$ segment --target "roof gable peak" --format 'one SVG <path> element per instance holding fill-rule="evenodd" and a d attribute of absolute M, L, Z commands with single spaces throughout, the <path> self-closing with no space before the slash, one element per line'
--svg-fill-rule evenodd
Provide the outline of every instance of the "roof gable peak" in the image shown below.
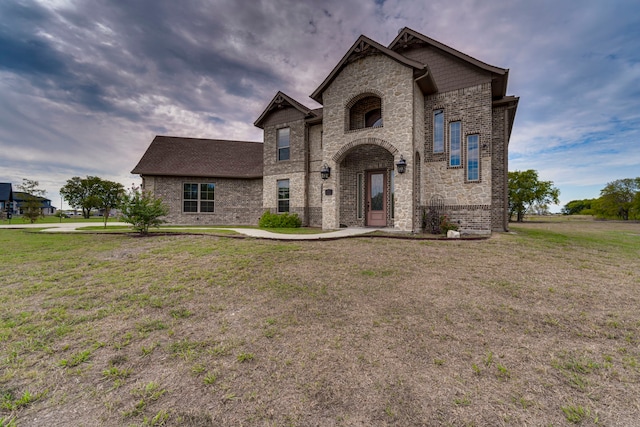
<path fill-rule="evenodd" d="M 278 91 L 274 97 L 260 116 L 254 123 L 255 127 L 263 128 L 263 122 L 273 110 L 281 109 L 287 107 L 291 107 L 299 111 L 306 116 L 315 116 L 312 110 L 302 104 L 294 99 L 290 97 L 281 91 Z"/>
<path fill-rule="evenodd" d="M 408 67 L 412 68 L 419 73 L 425 74 L 426 69 L 425 65 L 405 57 L 361 34 L 360 36 L 343 57 L 323 82 L 309 97 L 322 104 L 322 94 L 325 90 L 340 72 L 344 66 L 368 55 L 379 53 L 384 55 Z"/>

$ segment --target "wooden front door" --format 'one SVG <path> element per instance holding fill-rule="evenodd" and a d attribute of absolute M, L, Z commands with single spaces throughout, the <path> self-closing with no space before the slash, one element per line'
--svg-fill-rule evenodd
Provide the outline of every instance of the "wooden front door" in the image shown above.
<path fill-rule="evenodd" d="M 387 225 L 386 196 L 386 173 L 383 171 L 374 171 L 372 172 L 367 172 L 367 185 L 368 189 L 367 194 L 367 226 L 384 227 Z"/>

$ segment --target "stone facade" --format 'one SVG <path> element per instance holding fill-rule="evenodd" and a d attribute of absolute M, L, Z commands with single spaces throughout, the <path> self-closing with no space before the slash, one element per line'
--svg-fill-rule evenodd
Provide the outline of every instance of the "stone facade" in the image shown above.
<path fill-rule="evenodd" d="M 323 106 L 314 111 L 279 91 L 254 124 L 263 129 L 262 179 L 200 178 L 192 182 L 216 182 L 216 213 L 198 215 L 181 213 L 181 184 L 189 179 L 145 175 L 145 185 L 170 201 L 172 211 L 169 220 L 175 223 L 255 223 L 264 210 L 278 211 L 278 180 L 289 180 L 289 211 L 299 215 L 304 225 L 333 229 L 341 227 L 383 226 L 402 231 L 420 231 L 424 212 L 436 203 L 440 212 L 459 225 L 462 234 L 484 234 L 507 229 L 507 170 L 508 144 L 519 98 L 506 96 L 508 70 L 486 64 L 405 27 L 387 48 L 362 35 L 311 96 Z M 444 118 L 444 150 L 434 152 L 434 111 L 441 111 Z M 460 129 L 460 165 L 451 163 L 450 125 L 455 122 Z M 279 160 L 277 142 L 278 129 L 289 129 L 289 158 Z M 467 175 L 474 165 L 469 156 L 476 153 L 467 146 L 469 136 L 478 140 L 478 180 Z M 324 167 L 330 170 L 329 176 L 322 179 L 320 172 Z M 374 201 L 370 188 L 378 189 Z M 400 161 L 407 165 L 403 172 L 399 167 Z"/>
<path fill-rule="evenodd" d="M 340 158 L 335 156 L 339 152 L 345 154 L 342 148 L 357 141 L 366 144 L 369 138 L 386 142 L 390 148 L 386 151 L 395 155 L 393 164 L 400 160 L 401 154 L 409 166 L 405 174 L 395 177 L 394 190 L 396 197 L 394 221 L 386 225 L 405 231 L 413 231 L 413 186 L 410 178 L 413 153 L 413 98 L 414 88 L 413 73 L 411 69 L 382 54 L 373 54 L 356 60 L 345 67 L 323 94 L 323 116 L 324 139 L 323 154 L 324 162 L 337 171 L 326 183 L 326 188 L 334 191 L 334 195 L 325 197 L 323 201 L 323 228 L 338 228 L 342 222 L 340 205 L 341 191 L 353 191 L 339 185 L 341 178 Z M 354 130 L 345 130 L 345 115 L 350 114 L 349 105 L 363 94 L 376 94 L 381 98 L 383 126 L 374 128 L 365 128 Z"/>

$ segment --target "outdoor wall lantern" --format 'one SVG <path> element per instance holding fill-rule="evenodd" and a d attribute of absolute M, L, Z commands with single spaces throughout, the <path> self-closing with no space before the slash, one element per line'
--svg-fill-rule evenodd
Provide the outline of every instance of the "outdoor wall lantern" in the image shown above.
<path fill-rule="evenodd" d="M 324 180 L 328 179 L 330 177 L 330 173 L 331 169 L 325 162 L 322 166 L 320 171 L 321 177 Z"/>
<path fill-rule="evenodd" d="M 406 172 L 406 168 L 407 164 L 406 160 L 404 159 L 402 155 L 401 154 L 400 160 L 396 163 L 398 173 L 402 174 Z"/>

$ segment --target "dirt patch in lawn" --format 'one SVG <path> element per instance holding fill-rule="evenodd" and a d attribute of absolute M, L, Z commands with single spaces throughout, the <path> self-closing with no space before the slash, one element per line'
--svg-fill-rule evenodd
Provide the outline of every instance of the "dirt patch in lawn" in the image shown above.
<path fill-rule="evenodd" d="M 638 419 L 640 386 L 640 278 L 638 224 L 563 221 L 513 225 L 513 233 L 493 235 L 489 240 L 452 242 L 363 238 L 313 242 L 280 242 L 230 239 L 212 236 L 168 236 L 138 240 L 125 236 L 32 236 L 13 230 L 0 233 L 2 256 L 18 253 L 14 263 L 3 264 L 0 322 L 1 401 L 0 416 L 23 425 L 347 425 L 488 425 L 635 425 Z"/>

